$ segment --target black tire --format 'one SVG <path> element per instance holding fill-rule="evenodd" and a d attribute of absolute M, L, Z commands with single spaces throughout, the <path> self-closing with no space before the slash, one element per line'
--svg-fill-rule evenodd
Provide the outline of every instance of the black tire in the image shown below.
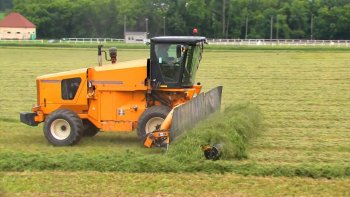
<path fill-rule="evenodd" d="M 82 120 L 80 118 L 77 114 L 69 110 L 65 109 L 58 109 L 52 113 L 46 118 L 43 129 L 45 136 L 49 143 L 55 146 L 66 146 L 73 145 L 79 142 L 83 134 L 84 129 Z"/>
<path fill-rule="evenodd" d="M 144 111 L 140 117 L 138 123 L 138 127 L 137 132 L 138 136 L 141 141 L 141 143 L 144 143 L 147 133 L 152 131 L 148 128 L 147 130 L 146 126 L 150 126 L 147 124 L 151 119 L 153 122 L 154 118 L 158 118 L 158 120 L 162 119 L 164 120 L 171 110 L 169 107 L 162 105 L 158 105 L 160 106 L 153 106 Z M 154 125 L 155 128 L 151 130 L 154 130 L 158 129 L 160 128 L 156 128 L 162 123 Z"/>
<path fill-rule="evenodd" d="M 100 130 L 101 129 L 97 128 L 93 123 L 92 124 L 89 120 L 85 119 L 84 118 L 83 123 L 84 128 L 83 135 L 85 137 L 92 137 L 96 135 Z"/>

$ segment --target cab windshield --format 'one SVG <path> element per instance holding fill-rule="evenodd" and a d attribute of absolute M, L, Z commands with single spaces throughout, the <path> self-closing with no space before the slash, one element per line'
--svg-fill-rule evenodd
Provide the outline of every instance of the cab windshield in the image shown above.
<path fill-rule="evenodd" d="M 160 43 L 155 45 L 155 53 L 157 58 L 158 64 L 160 68 L 163 79 L 166 83 L 177 83 L 182 82 L 182 86 L 191 86 L 194 84 L 195 76 L 197 70 L 201 59 L 202 53 L 202 43 L 198 43 L 197 45 L 188 45 L 174 44 Z"/>
<path fill-rule="evenodd" d="M 177 49 L 178 45 L 176 44 L 166 44 L 160 43 L 162 44 L 156 44 L 155 47 L 155 51 L 157 58 L 158 63 L 160 67 L 164 81 L 168 83 L 170 82 L 178 83 L 180 78 L 181 72 L 181 67 L 184 63 L 186 60 L 186 55 L 187 51 L 181 51 L 180 55 L 178 50 Z"/>

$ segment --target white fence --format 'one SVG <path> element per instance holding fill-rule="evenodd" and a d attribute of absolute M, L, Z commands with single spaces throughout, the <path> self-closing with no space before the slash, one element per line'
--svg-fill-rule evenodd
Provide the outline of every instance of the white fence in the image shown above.
<path fill-rule="evenodd" d="M 61 43 L 99 43 L 116 42 L 124 42 L 124 39 L 108 38 L 64 38 L 58 41 Z"/>
<path fill-rule="evenodd" d="M 284 39 L 208 39 L 208 43 L 214 45 L 232 45 L 253 46 L 304 46 L 335 46 L 346 47 L 350 47 L 350 40 L 306 40 Z"/>
<path fill-rule="evenodd" d="M 0 39 L 0 43 L 37 43 L 41 44 L 39 43 L 43 44 L 44 42 L 44 40 L 20 40 L 16 39 L 16 40 Z"/>
<path fill-rule="evenodd" d="M 311 46 L 340 47 L 350 47 L 350 40 L 309 40 L 287 39 L 208 39 L 208 43 L 211 45 L 225 45 L 248 46 Z M 108 38 L 64 38 L 62 39 L 42 40 L 1 40 L 0 38 L 0 43 L 36 43 L 40 44 L 49 43 L 56 43 L 89 44 L 94 44 L 115 42 L 124 43 L 124 39 Z"/>

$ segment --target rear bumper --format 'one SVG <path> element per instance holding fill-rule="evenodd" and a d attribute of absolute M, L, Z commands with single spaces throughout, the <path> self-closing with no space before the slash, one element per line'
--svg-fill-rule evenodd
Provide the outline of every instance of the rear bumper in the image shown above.
<path fill-rule="evenodd" d="M 35 121 L 35 116 L 37 116 L 37 113 L 33 112 L 21 112 L 20 115 L 20 120 L 21 122 L 26 124 L 30 126 L 36 126 L 40 123 Z"/>

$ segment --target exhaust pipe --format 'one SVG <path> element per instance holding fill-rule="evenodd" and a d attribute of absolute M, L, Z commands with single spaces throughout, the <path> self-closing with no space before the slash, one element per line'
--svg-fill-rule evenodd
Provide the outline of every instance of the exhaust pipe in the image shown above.
<path fill-rule="evenodd" d="M 102 66 L 102 49 L 103 45 L 98 45 L 98 62 L 99 66 Z"/>

